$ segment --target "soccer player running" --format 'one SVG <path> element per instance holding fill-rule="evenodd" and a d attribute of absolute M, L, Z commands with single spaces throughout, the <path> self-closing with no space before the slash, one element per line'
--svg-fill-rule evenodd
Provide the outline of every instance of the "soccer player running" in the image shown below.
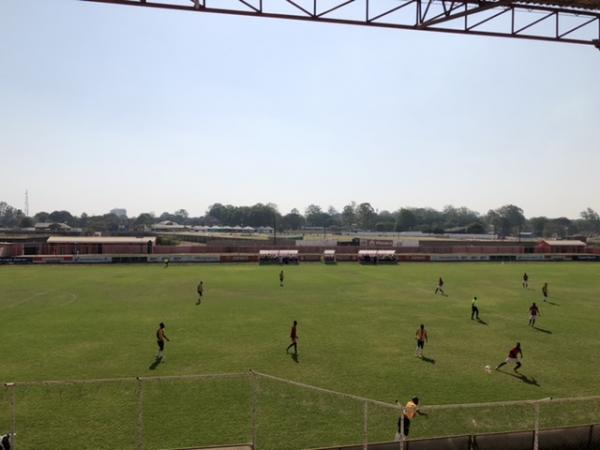
<path fill-rule="evenodd" d="M 528 288 L 528 280 L 529 278 L 527 273 L 524 273 L 522 279 L 522 287 L 524 288 Z"/>
<path fill-rule="evenodd" d="M 479 310 L 477 304 L 478 306 L 478 298 L 475 296 L 472 301 L 471 308 L 471 320 L 477 319 L 478 321 L 479 319 Z"/>
<path fill-rule="evenodd" d="M 530 316 L 529 317 L 529 326 L 534 327 L 538 316 L 541 316 L 541 313 L 538 307 L 535 302 L 533 302 L 529 309 Z"/>
<path fill-rule="evenodd" d="M 400 441 L 401 435 L 405 437 L 409 435 L 411 421 L 418 415 L 428 416 L 419 410 L 419 401 L 418 397 L 413 397 L 406 405 L 403 409 L 403 413 L 398 419 L 397 427 L 397 431 L 395 435 L 395 441 Z M 400 402 L 396 401 L 397 405 Z"/>
<path fill-rule="evenodd" d="M 517 342 L 515 347 L 511 349 L 509 353 L 507 358 L 496 367 L 496 370 L 499 370 L 500 368 L 508 363 L 516 363 L 516 367 L 512 370 L 517 373 L 519 368 L 523 365 L 521 363 L 519 360 L 519 355 L 522 360 L 523 355 L 520 344 L 521 343 Z"/>
<path fill-rule="evenodd" d="M 198 304 L 200 304 L 203 296 L 203 281 L 200 281 L 197 287 L 198 298 L 197 303 Z"/>
<path fill-rule="evenodd" d="M 284 285 L 284 272 L 282 269 L 279 274 L 280 287 L 283 287 Z"/>
<path fill-rule="evenodd" d="M 425 329 L 423 324 L 422 323 L 418 329 L 417 328 L 416 335 L 416 339 L 417 343 L 416 348 L 416 356 L 420 358 L 423 358 L 423 354 L 424 344 L 428 341 L 428 337 L 427 330 Z"/>
<path fill-rule="evenodd" d="M 444 281 L 441 276 L 438 281 L 438 285 L 435 290 L 434 294 L 435 296 L 438 292 L 442 295 L 445 295 L 445 293 L 443 289 L 444 283 Z"/>
<path fill-rule="evenodd" d="M 169 264 L 170 260 L 169 262 L 169 258 L 164 258 L 164 264 L 163 268 L 168 268 Z"/>
<path fill-rule="evenodd" d="M 166 336 L 165 331 L 165 324 L 161 322 L 157 331 L 156 332 L 157 343 L 159 350 L 159 351 L 156 357 L 158 359 L 162 359 L 164 358 L 163 351 L 164 353 L 165 340 L 170 341 L 168 337 Z"/>
<path fill-rule="evenodd" d="M 546 281 L 542 287 L 543 301 L 546 302 L 548 298 L 548 284 Z"/>
<path fill-rule="evenodd" d="M 286 349 L 286 353 L 288 353 L 290 348 L 294 346 L 294 354 L 297 354 L 297 343 L 298 339 L 297 328 L 297 321 L 295 320 L 294 319 L 293 324 L 290 333 L 291 343 Z"/>

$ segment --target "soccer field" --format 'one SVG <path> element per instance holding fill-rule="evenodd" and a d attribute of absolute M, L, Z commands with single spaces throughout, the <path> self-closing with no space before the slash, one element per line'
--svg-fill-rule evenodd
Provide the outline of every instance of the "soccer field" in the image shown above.
<path fill-rule="evenodd" d="M 250 369 L 317 386 L 388 402 L 418 395 L 423 405 L 564 397 L 599 395 L 600 341 L 600 265 L 592 263 L 537 263 L 533 264 L 441 263 L 374 266 L 309 264 L 285 267 L 285 287 L 279 287 L 279 266 L 229 265 L 156 265 L 0 267 L 0 311 L 2 319 L 1 382 L 246 372 Z M 100 385 L 27 387 L 17 389 L 17 426 L 20 449 L 47 448 L 48 432 L 61 430 L 71 437 L 59 447 L 78 449 L 112 448 L 111 443 L 120 442 L 116 448 L 135 448 L 137 396 L 133 382 Z M 178 446 L 249 441 L 249 408 L 251 392 L 245 378 L 156 383 L 145 389 L 145 448 L 172 448 Z M 264 420 L 259 423 L 259 448 L 278 450 L 361 441 L 362 406 L 267 381 L 262 383 L 258 406 Z M 499 364 L 518 340 L 523 347 L 523 378 L 513 377 L 511 365 L 489 375 L 482 368 Z M 373 411 L 373 439 L 386 440 L 393 436 L 396 413 Z M 445 432 L 433 416 L 415 420 L 411 438 Z M 154 364 L 156 352 L 155 332 L 160 321 L 166 323 L 167 342 L 164 363 Z M 415 331 L 422 322 L 429 332 L 424 361 L 415 357 Z M 299 350 L 297 361 L 285 352 L 292 320 L 298 320 Z M 0 398 L 0 432 L 11 427 L 6 389 Z M 538 330 L 528 326 L 528 308 L 534 300 L 541 308 Z M 482 323 L 470 320 L 471 297 L 478 296 Z M 433 295 L 438 277 L 444 277 L 447 296 Z M 598 402 L 581 421 L 600 421 Z M 197 306 L 196 284 L 203 279 L 205 290 L 204 301 Z M 549 282 L 550 304 L 541 302 L 542 282 Z M 521 288 L 521 274 L 529 273 L 530 289 Z M 71 431 L 75 419 L 69 416 L 90 417 Z"/>

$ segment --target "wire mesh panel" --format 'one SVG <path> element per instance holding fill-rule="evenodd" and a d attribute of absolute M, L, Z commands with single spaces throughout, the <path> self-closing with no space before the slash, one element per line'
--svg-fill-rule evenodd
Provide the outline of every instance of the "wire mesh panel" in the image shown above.
<path fill-rule="evenodd" d="M 368 404 L 367 425 L 368 423 L 368 436 L 369 442 L 387 442 L 393 440 L 398 429 L 397 425 L 401 412 L 401 407 L 386 407 L 379 404 Z M 418 425 L 415 420 L 414 426 L 415 430 Z"/>
<path fill-rule="evenodd" d="M 9 387 L 3 385 L 0 391 L 0 435 L 4 434 L 11 431 L 11 408 Z"/>
<path fill-rule="evenodd" d="M 415 425 L 415 431 L 419 431 L 421 435 L 426 437 L 502 432 L 507 431 L 533 430 L 535 426 L 535 410 L 534 405 L 527 403 L 516 403 L 514 404 L 489 404 L 480 406 L 464 405 L 457 405 L 450 408 L 432 408 L 426 418 Z M 422 410 L 427 411 L 426 406 Z"/>
<path fill-rule="evenodd" d="M 541 401 L 539 406 L 540 410 L 540 429 L 583 425 L 600 424 L 600 397 L 594 397 L 592 398 L 570 399 L 560 399 Z"/>
<path fill-rule="evenodd" d="M 116 442 L 119 449 L 127 450 L 136 448 L 135 436 L 136 424 L 136 396 L 135 381 L 127 381 L 104 383 L 22 385 L 16 386 L 16 401 L 17 441 L 19 450 L 60 449 L 87 450 L 114 449 Z"/>
<path fill-rule="evenodd" d="M 533 430 L 535 423 L 535 412 L 533 404 L 523 403 L 508 405 L 497 405 L 489 404 L 484 406 L 456 405 L 449 407 L 428 407 L 422 404 L 421 411 L 426 415 L 418 416 L 411 420 L 408 438 L 438 437 L 510 431 Z M 375 404 L 369 406 L 368 422 L 369 436 L 369 442 L 391 441 L 396 433 L 400 410 Z"/>
<path fill-rule="evenodd" d="M 143 432 L 146 450 L 244 443 L 251 442 L 251 389 L 249 377 L 245 375 L 220 377 L 203 377 L 176 379 L 172 378 L 143 380 Z"/>
<path fill-rule="evenodd" d="M 258 376 L 257 425 L 257 450 L 292 450 L 350 444 L 362 442 L 364 433 L 363 426 L 364 411 L 362 402 L 337 395 L 304 388 Z"/>

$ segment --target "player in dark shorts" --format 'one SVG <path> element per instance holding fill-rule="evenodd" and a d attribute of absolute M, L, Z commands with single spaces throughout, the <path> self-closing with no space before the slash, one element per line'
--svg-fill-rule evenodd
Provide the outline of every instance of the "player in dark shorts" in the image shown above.
<path fill-rule="evenodd" d="M 419 411 L 419 401 L 418 397 L 413 397 L 406 405 L 403 409 L 403 414 L 398 418 L 397 427 L 397 431 L 394 440 L 396 441 L 400 441 L 402 434 L 405 438 L 409 435 L 410 427 L 411 420 L 415 419 L 417 415 L 427 416 L 427 414 Z M 400 404 L 397 400 L 395 404 Z"/>
<path fill-rule="evenodd" d="M 548 298 L 548 284 L 546 281 L 542 287 L 543 301 L 546 302 Z"/>
<path fill-rule="evenodd" d="M 541 313 L 538 307 L 534 301 L 529 309 L 530 316 L 529 317 L 529 326 L 530 326 L 534 327 L 535 325 L 536 320 L 538 316 L 541 316 Z"/>
<path fill-rule="evenodd" d="M 438 281 L 438 285 L 435 290 L 434 295 L 438 293 L 438 291 L 441 295 L 445 295 L 445 293 L 443 289 L 444 283 L 444 281 L 441 276 Z"/>
<path fill-rule="evenodd" d="M 170 260 L 169 262 L 169 258 L 164 258 L 163 263 L 164 261 L 164 265 L 163 268 L 168 268 Z"/>
<path fill-rule="evenodd" d="M 424 344 L 428 341 L 428 335 L 426 329 L 425 329 L 423 324 L 422 323 L 418 329 L 417 328 L 416 335 L 416 339 L 417 343 L 416 350 L 416 356 L 420 358 L 424 358 L 423 357 Z"/>
<path fill-rule="evenodd" d="M 528 288 L 528 278 L 529 278 L 527 273 L 524 273 L 522 279 L 522 287 L 524 288 Z"/>
<path fill-rule="evenodd" d="M 516 363 L 516 367 L 514 368 L 514 372 L 518 372 L 518 370 L 522 365 L 519 359 L 519 355 L 522 360 L 523 356 L 519 341 L 517 342 L 515 347 L 512 349 L 510 351 L 507 358 L 496 367 L 496 370 L 499 370 L 500 368 L 508 363 Z"/>
<path fill-rule="evenodd" d="M 297 328 L 297 322 L 298 321 L 294 320 L 293 325 L 290 332 L 290 338 L 292 342 L 291 343 L 286 349 L 286 353 L 288 353 L 290 348 L 293 347 L 294 349 L 294 353 L 297 354 L 297 343 L 298 339 Z"/>
<path fill-rule="evenodd" d="M 203 281 L 200 281 L 200 282 L 197 287 L 198 299 L 196 304 L 200 304 L 203 296 Z"/>
<path fill-rule="evenodd" d="M 279 274 L 280 287 L 283 287 L 284 285 L 284 272 L 282 269 Z"/>
<path fill-rule="evenodd" d="M 159 325 L 159 329 L 156 332 L 157 346 L 158 344 L 159 351 L 156 357 L 158 359 L 163 359 L 164 357 L 163 353 L 165 344 L 165 340 L 170 341 L 168 337 L 166 336 L 165 331 L 165 324 L 161 322 Z"/>
<path fill-rule="evenodd" d="M 478 321 L 479 319 L 479 310 L 477 306 L 478 302 L 478 298 L 476 297 L 474 297 L 472 301 L 471 310 L 471 320 L 477 319 Z"/>

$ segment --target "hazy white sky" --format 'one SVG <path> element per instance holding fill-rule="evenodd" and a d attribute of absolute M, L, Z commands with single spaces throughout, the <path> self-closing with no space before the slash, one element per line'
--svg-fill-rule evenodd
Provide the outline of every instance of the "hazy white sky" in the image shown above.
<path fill-rule="evenodd" d="M 103 213 L 115 207 L 125 207 L 131 215 L 146 211 L 163 212 L 183 208 L 198 216 L 212 203 L 253 204 L 259 202 L 275 202 L 283 213 L 313 203 L 340 208 L 351 201 L 370 201 L 375 208 L 393 210 L 403 206 L 465 206 L 483 212 L 510 202 L 521 206 L 527 215 L 574 216 L 588 206 L 600 211 L 600 53 L 593 47 L 272 20 L 90 4 L 71 0 L 1 0 L 0 15 L 0 199 L 23 209 L 25 189 L 29 189 L 31 212 L 67 209 L 74 213 Z"/>

